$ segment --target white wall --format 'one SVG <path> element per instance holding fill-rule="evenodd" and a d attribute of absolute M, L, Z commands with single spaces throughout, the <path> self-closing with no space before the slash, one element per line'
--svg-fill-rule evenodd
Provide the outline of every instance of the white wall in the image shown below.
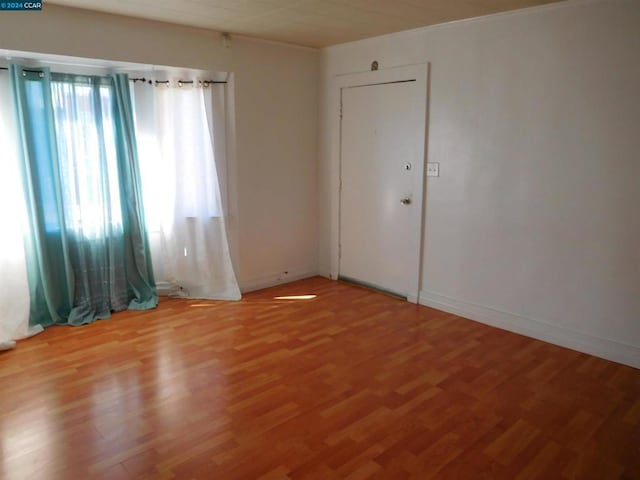
<path fill-rule="evenodd" d="M 640 3 L 636 0 L 605 0 L 572 2 L 421 29 L 324 49 L 320 148 L 321 200 L 320 272 L 329 275 L 335 231 L 336 200 L 331 190 L 337 174 L 331 148 L 335 145 L 338 119 L 331 116 L 331 78 L 336 75 L 367 70 L 375 59 L 384 68 L 427 62 L 431 63 L 428 161 L 440 162 L 440 178 L 428 178 L 421 302 L 464 316 L 640 367 Z"/>
<path fill-rule="evenodd" d="M 283 279 L 312 275 L 317 270 L 317 187 L 316 174 L 317 158 L 316 141 L 317 129 L 318 51 L 234 37 L 231 48 L 225 49 L 219 33 L 210 31 L 44 4 L 43 12 L 3 12 L 0 16 L 0 49 L 15 50 L 219 71 L 233 72 L 236 110 L 236 160 L 230 164 L 230 235 L 238 279 L 244 290 L 267 286 Z"/>

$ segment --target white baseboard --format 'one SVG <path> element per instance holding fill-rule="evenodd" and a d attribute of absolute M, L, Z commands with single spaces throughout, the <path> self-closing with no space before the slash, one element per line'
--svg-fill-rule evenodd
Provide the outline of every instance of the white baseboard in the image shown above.
<path fill-rule="evenodd" d="M 290 269 L 285 272 L 278 272 L 248 279 L 243 279 L 239 281 L 241 292 L 245 293 L 284 284 L 318 275 L 317 269 L 314 267 L 304 267 L 297 269 Z"/>
<path fill-rule="evenodd" d="M 170 282 L 162 281 L 158 281 L 156 282 L 156 286 L 157 294 L 160 296 L 169 296 L 169 294 L 176 288 Z"/>
<path fill-rule="evenodd" d="M 516 333 L 585 353 L 600 357 L 640 369 L 640 347 L 626 344 L 609 339 L 594 336 L 571 330 L 539 320 L 533 319 L 484 306 L 459 300 L 429 291 L 421 291 L 419 297 L 420 304 Z"/>

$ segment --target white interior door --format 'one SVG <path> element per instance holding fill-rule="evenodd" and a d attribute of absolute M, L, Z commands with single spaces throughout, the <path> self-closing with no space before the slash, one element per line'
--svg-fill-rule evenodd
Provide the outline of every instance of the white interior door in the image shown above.
<path fill-rule="evenodd" d="M 419 83 L 412 80 L 342 88 L 341 97 L 342 114 L 340 156 L 341 189 L 340 193 L 339 262 L 340 277 L 368 285 L 406 297 L 409 292 L 415 269 L 413 264 L 418 261 L 414 247 L 416 230 L 420 236 L 420 226 L 415 224 L 422 206 L 422 163 L 424 159 L 424 104 L 420 104 Z"/>

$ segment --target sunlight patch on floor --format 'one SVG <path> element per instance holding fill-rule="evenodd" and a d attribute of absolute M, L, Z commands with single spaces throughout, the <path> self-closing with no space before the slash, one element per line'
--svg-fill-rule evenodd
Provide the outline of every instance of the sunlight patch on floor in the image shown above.
<path fill-rule="evenodd" d="M 308 300 L 313 299 L 317 297 L 317 295 L 313 294 L 308 294 L 306 295 L 297 295 L 281 296 L 277 296 L 273 298 L 276 300 Z"/>

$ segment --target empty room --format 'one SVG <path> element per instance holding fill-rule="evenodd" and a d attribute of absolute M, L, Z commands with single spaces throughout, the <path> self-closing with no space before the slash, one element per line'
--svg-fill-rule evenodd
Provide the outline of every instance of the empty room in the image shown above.
<path fill-rule="evenodd" d="M 0 2 L 0 480 L 129 479 L 133 480 L 434 479 L 640 479 L 640 2 L 636 0 L 87 0 Z"/>

